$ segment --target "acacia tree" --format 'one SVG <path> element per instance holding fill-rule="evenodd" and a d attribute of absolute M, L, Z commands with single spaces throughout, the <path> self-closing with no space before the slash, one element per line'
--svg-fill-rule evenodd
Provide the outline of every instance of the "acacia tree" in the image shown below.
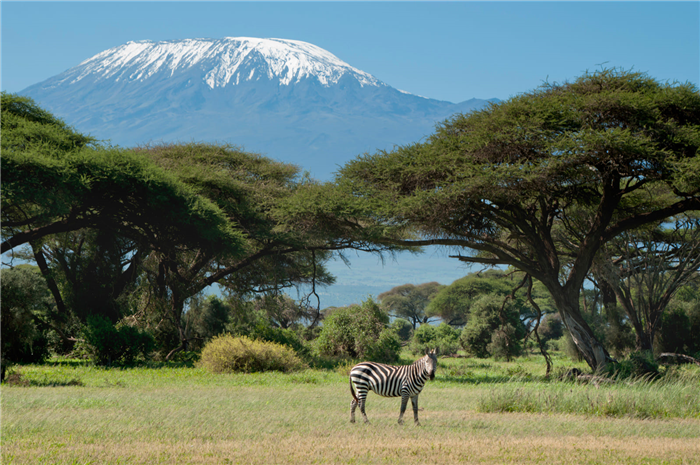
<path fill-rule="evenodd" d="M 636 349 L 651 351 L 666 309 L 673 297 L 680 288 L 695 279 L 700 268 L 700 219 L 689 216 L 681 216 L 651 228 L 625 232 L 609 243 L 601 252 L 593 267 L 593 272 L 612 289 L 625 313 L 635 329 Z"/>
<path fill-rule="evenodd" d="M 233 230 L 218 207 L 141 156 L 127 150 L 96 145 L 92 138 L 79 134 L 59 119 L 39 107 L 29 98 L 2 93 L 2 240 L 1 250 L 3 254 L 21 245 L 33 243 L 37 249 L 42 239 L 50 235 L 90 228 L 116 231 L 128 237 L 143 239 L 153 248 L 167 248 L 185 240 L 194 246 L 236 249 L 242 245 L 240 234 Z"/>
<path fill-rule="evenodd" d="M 379 295 L 378 298 L 382 305 L 392 316 L 405 319 L 411 322 L 414 331 L 419 324 L 428 323 L 430 316 L 426 312 L 426 308 L 438 292 L 444 286 L 436 282 L 431 282 L 418 285 L 406 284 L 392 288 L 392 289 Z"/>
<path fill-rule="evenodd" d="M 296 216 L 289 211 L 295 200 L 313 181 L 300 175 L 297 167 L 244 151 L 229 145 L 191 143 L 160 145 L 139 149 L 138 153 L 167 170 L 202 196 L 214 202 L 226 216 L 230 228 L 242 234 L 245 239 L 243 250 L 234 252 L 185 244 L 177 248 L 154 252 L 147 262 L 156 297 L 165 302 L 166 316 L 180 332 L 180 343 L 168 355 L 188 348 L 187 332 L 182 320 L 186 300 L 213 284 L 217 283 L 237 294 L 273 292 L 297 284 L 325 285 L 334 280 L 321 265 L 333 251 L 348 248 L 363 248 L 363 244 L 352 238 L 317 227 L 314 216 Z"/>
<path fill-rule="evenodd" d="M 463 251 L 453 257 L 463 262 L 513 266 L 545 284 L 567 328 L 591 369 L 598 370 L 612 359 L 581 315 L 578 295 L 598 250 L 620 233 L 700 207 L 700 95 L 693 84 L 662 84 L 641 73 L 605 69 L 562 84 L 545 84 L 540 88 L 467 115 L 457 115 L 438 126 L 437 131 L 424 142 L 359 157 L 342 168 L 336 181 L 340 190 L 349 196 L 365 222 L 381 227 L 384 242 L 415 246 L 440 245 L 459 248 Z"/>

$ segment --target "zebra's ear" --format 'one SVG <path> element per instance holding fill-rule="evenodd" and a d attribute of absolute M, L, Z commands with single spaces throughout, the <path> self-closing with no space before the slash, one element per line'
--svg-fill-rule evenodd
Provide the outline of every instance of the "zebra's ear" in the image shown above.
<path fill-rule="evenodd" d="M 433 349 L 432 352 L 434 354 L 437 356 L 439 353 L 439 347 L 438 349 L 437 347 Z"/>

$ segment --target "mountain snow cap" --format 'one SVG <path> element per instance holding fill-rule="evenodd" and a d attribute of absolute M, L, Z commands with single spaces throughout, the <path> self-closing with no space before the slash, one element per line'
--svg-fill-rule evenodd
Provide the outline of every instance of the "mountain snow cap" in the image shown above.
<path fill-rule="evenodd" d="M 97 80 L 134 81 L 144 81 L 157 75 L 171 76 L 197 67 L 203 76 L 203 80 L 211 89 L 261 79 L 278 80 L 281 85 L 289 85 L 307 78 L 316 78 L 324 87 L 336 84 L 343 75 L 350 75 L 362 86 L 382 86 L 386 85 L 371 75 L 351 66 L 324 49 L 309 43 L 294 40 L 250 38 L 246 37 L 229 37 L 221 39 L 194 39 L 159 41 L 133 41 L 101 52 L 64 74 L 65 79 L 72 84 L 90 76 Z"/>

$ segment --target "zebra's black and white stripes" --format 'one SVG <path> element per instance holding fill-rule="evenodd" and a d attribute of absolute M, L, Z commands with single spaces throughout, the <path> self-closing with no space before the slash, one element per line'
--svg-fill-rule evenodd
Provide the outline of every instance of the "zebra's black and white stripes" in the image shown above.
<path fill-rule="evenodd" d="M 394 366 L 371 362 L 363 362 L 354 366 L 350 373 L 350 388 L 353 398 L 351 406 L 351 422 L 355 423 L 355 411 L 358 404 L 366 424 L 368 420 L 365 411 L 365 404 L 368 392 L 372 391 L 384 397 L 402 397 L 401 408 L 398 423 L 403 425 L 403 418 L 409 397 L 413 407 L 415 424 L 420 425 L 418 418 L 418 397 L 428 379 L 434 379 L 437 363 L 437 350 L 433 349 L 420 359 L 410 365 L 402 366 Z"/>

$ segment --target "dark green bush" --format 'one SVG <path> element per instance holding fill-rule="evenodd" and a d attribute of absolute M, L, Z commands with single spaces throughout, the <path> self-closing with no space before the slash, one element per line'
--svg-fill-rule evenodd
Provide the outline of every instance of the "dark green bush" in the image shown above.
<path fill-rule="evenodd" d="M 185 324 L 188 329 L 191 342 L 191 349 L 196 350 L 202 349 L 205 343 L 215 336 L 224 333 L 230 320 L 230 309 L 228 305 L 216 296 L 213 295 L 206 298 L 199 296 L 193 297 L 184 316 Z"/>
<path fill-rule="evenodd" d="M 44 279 L 34 267 L 22 266 L 11 269 L 3 269 L 0 277 L 1 287 L 1 344 L 3 372 L 6 365 L 10 363 L 38 363 L 42 361 L 49 355 L 46 331 L 41 328 L 39 324 L 52 304 L 52 299 Z"/>
<path fill-rule="evenodd" d="M 522 335 L 518 334 L 517 330 L 512 324 L 508 323 L 503 326 L 499 326 L 491 336 L 491 342 L 487 347 L 488 352 L 497 360 L 502 359 L 510 360 L 512 358 L 522 354 Z"/>
<path fill-rule="evenodd" d="M 308 359 L 311 353 L 311 352 L 297 332 L 291 329 L 285 329 L 272 327 L 268 324 L 261 322 L 251 332 L 248 337 L 252 338 L 284 345 L 289 347 L 295 351 L 298 355 L 304 359 Z"/>
<path fill-rule="evenodd" d="M 216 373 L 280 371 L 289 372 L 305 368 L 306 366 L 290 347 L 277 343 L 251 339 L 245 336 L 237 337 L 230 335 L 224 335 L 213 338 L 202 350 L 199 365 L 208 370 Z"/>
<path fill-rule="evenodd" d="M 325 319 L 319 336 L 316 341 L 316 347 L 317 355 L 324 357 L 343 357 L 355 359 L 369 359 L 382 362 L 392 362 L 398 359 L 400 350 L 400 340 L 394 331 L 387 329 L 389 317 L 371 298 L 359 305 L 334 309 L 332 314 Z"/>
<path fill-rule="evenodd" d="M 149 333 L 127 325 L 116 327 L 106 318 L 100 315 L 92 315 L 87 318 L 87 322 L 83 331 L 83 336 L 85 348 L 93 362 L 99 365 L 111 365 L 115 363 L 132 363 L 140 355 L 147 357 L 154 347 L 153 337 Z"/>
<path fill-rule="evenodd" d="M 427 324 L 423 324 L 416 329 L 409 347 L 411 351 L 414 355 L 421 355 L 426 353 L 426 349 L 430 349 L 437 348 L 440 354 L 446 355 L 456 353 L 460 347 L 459 343 L 460 331 L 444 322 L 437 326 Z"/>
<path fill-rule="evenodd" d="M 506 357 L 517 355 L 521 349 L 522 340 L 526 333 L 525 329 L 520 319 L 519 309 L 512 300 L 505 302 L 503 296 L 485 295 L 474 302 L 470 310 L 470 316 L 466 326 L 462 331 L 459 342 L 466 352 L 474 356 L 484 358 L 494 354 L 490 351 L 495 351 Z"/>
<path fill-rule="evenodd" d="M 611 363 L 606 366 L 607 374 L 621 379 L 632 378 L 647 378 L 654 379 L 660 376 L 659 365 L 655 359 L 652 351 L 637 351 L 631 353 L 623 360 Z"/>
<path fill-rule="evenodd" d="M 402 342 L 406 342 L 411 340 L 413 333 L 413 329 L 412 325 L 408 320 L 401 318 L 397 318 L 391 323 L 390 328 L 394 330 L 399 337 Z"/>

